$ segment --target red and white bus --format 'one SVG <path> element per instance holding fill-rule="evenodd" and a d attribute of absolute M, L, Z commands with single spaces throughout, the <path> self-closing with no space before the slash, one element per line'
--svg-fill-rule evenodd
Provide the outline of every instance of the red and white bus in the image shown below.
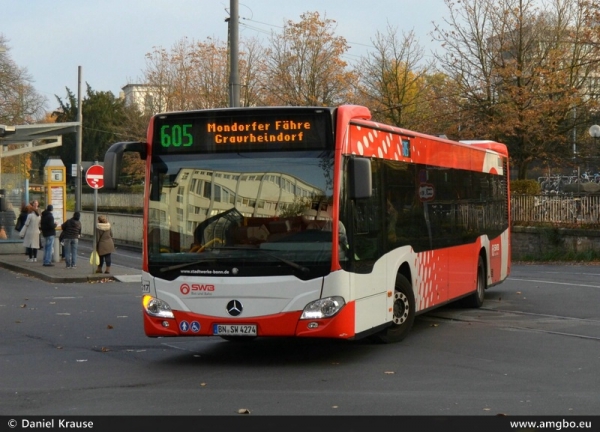
<path fill-rule="evenodd" d="M 146 142 L 114 143 L 106 154 L 104 168 L 105 188 L 116 188 L 123 152 L 138 151 L 146 163 L 142 279 L 144 330 L 149 337 L 192 336 L 219 336 L 231 341 L 265 336 L 357 339 L 371 335 L 384 342 L 400 341 L 407 335 L 417 315 L 458 299 L 467 307 L 481 307 L 486 289 L 508 278 L 510 267 L 509 191 L 508 154 L 505 145 L 489 141 L 456 142 L 371 121 L 370 110 L 361 106 L 347 105 L 334 108 L 312 107 L 231 108 L 157 114 L 150 121 Z"/>

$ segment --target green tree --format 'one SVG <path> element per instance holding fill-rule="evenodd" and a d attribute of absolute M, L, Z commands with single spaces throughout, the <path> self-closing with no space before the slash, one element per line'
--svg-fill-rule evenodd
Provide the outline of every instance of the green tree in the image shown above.
<path fill-rule="evenodd" d="M 114 96 L 111 92 L 95 91 L 86 83 L 86 94 L 82 101 L 82 140 L 81 157 L 83 162 L 103 161 L 107 149 L 114 143 L 122 140 L 119 131 L 123 128 L 126 119 L 124 101 Z M 44 162 L 52 155 L 58 155 L 67 167 L 76 163 L 76 134 L 69 134 L 62 137 L 62 146 L 46 151 L 37 152 L 36 156 L 39 160 L 38 166 L 43 166 Z M 70 122 L 77 121 L 78 100 L 75 94 L 68 87 L 66 100 L 56 97 L 60 107 L 52 113 L 57 122 Z M 67 171 L 70 176 L 70 170 Z"/>

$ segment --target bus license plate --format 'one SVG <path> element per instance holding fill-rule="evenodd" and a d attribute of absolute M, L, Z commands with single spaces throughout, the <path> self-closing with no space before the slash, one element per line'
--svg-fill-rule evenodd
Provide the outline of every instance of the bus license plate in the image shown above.
<path fill-rule="evenodd" d="M 257 326 L 248 324 L 237 324 L 233 325 L 229 324 L 213 324 L 213 335 L 242 336 L 257 336 Z"/>

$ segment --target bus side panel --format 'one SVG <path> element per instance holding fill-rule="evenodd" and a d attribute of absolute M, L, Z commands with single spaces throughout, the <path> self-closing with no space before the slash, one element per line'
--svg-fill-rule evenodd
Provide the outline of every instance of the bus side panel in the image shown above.
<path fill-rule="evenodd" d="M 435 307 L 444 303 L 449 300 L 449 259 L 454 250 L 446 249 L 441 249 L 415 254 L 410 247 L 406 246 L 392 251 L 379 260 L 370 274 L 351 274 L 350 279 L 352 297 L 356 302 L 356 318 L 355 330 L 357 334 L 392 321 L 393 315 L 393 293 L 398 270 L 402 264 L 407 263 L 411 269 L 413 293 L 415 298 L 416 312 Z"/>
<path fill-rule="evenodd" d="M 476 287 L 477 268 L 479 253 L 481 246 L 481 241 L 477 240 L 476 242 L 451 248 L 449 252 L 452 256 L 452 265 L 450 266 L 449 287 L 449 294 L 448 301 L 474 291 Z"/>
<path fill-rule="evenodd" d="M 501 282 L 508 277 L 510 270 L 510 231 L 508 229 L 495 239 L 490 240 L 489 253 L 488 285 L 493 285 Z"/>
<path fill-rule="evenodd" d="M 443 304 L 449 299 L 449 260 L 454 251 L 449 249 L 441 249 L 415 254 L 409 246 L 396 249 L 385 255 L 377 262 L 370 274 L 351 274 L 350 279 L 352 297 L 356 302 L 356 315 L 355 332 L 360 333 L 392 321 L 393 315 L 393 293 L 398 270 L 402 264 L 407 263 L 411 269 L 413 293 L 417 312 Z"/>
<path fill-rule="evenodd" d="M 355 333 L 360 333 L 390 321 L 392 315 L 388 318 L 386 313 L 388 300 L 386 293 L 381 293 L 379 294 L 367 297 L 356 300 L 355 305 Z"/>
<path fill-rule="evenodd" d="M 450 252 L 454 258 L 455 251 L 446 249 L 438 249 L 416 254 L 413 266 L 415 272 L 413 275 L 413 286 L 417 287 L 415 298 L 417 313 L 421 310 L 431 308 L 447 301 L 449 293 L 449 269 L 448 267 Z"/>
<path fill-rule="evenodd" d="M 390 281 L 391 277 L 388 273 L 389 266 L 387 264 L 386 255 L 376 262 L 372 272 L 368 274 L 360 274 L 354 273 L 350 274 L 350 298 L 355 301 L 355 333 L 359 333 L 383 324 L 391 320 L 391 314 L 388 318 L 387 310 L 388 306 L 387 292 L 393 289 L 393 281 Z"/>

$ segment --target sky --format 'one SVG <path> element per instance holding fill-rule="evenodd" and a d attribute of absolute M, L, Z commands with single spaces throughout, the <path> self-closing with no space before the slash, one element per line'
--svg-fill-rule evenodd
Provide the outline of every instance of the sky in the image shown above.
<path fill-rule="evenodd" d="M 58 107 L 56 95 L 65 101 L 68 87 L 76 96 L 78 88 L 78 71 L 81 66 L 83 93 L 88 83 L 94 91 L 110 91 L 117 97 L 124 85 L 131 83 L 140 83 L 146 63 L 145 56 L 158 46 L 169 50 L 177 42 L 186 37 L 190 40 L 203 41 L 209 38 L 227 41 L 228 24 L 224 21 L 229 17 L 230 0 L 0 0 L 1 25 L 0 32 L 7 41 L 8 54 L 18 66 L 26 68 L 37 92 L 47 98 L 49 111 Z M 395 27 L 399 33 L 413 31 L 427 54 L 438 46 L 430 40 L 433 23 L 442 24 L 448 10 L 443 0 L 303 0 L 299 1 L 279 0 L 238 0 L 240 20 L 239 39 L 259 37 L 266 47 L 270 32 L 280 33 L 286 21 L 298 22 L 304 12 L 318 12 L 323 17 L 336 21 L 336 35 L 345 37 L 351 47 L 344 59 L 350 62 L 357 61 L 368 51 L 377 32 L 386 33 L 388 25 Z"/>

